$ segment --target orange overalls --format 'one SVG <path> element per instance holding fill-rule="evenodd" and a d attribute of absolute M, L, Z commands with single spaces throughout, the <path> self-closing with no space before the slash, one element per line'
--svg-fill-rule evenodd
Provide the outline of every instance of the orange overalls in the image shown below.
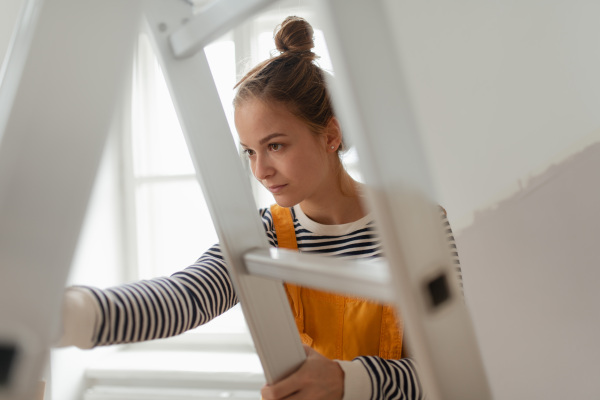
<path fill-rule="evenodd" d="M 393 307 L 354 297 L 344 296 L 286 283 L 285 288 L 302 342 L 330 359 L 351 360 L 358 356 L 379 356 L 386 359 L 400 359 L 402 354 L 403 322 L 396 318 Z M 274 204 L 271 208 L 279 248 L 298 249 L 297 245 L 291 210 Z"/>

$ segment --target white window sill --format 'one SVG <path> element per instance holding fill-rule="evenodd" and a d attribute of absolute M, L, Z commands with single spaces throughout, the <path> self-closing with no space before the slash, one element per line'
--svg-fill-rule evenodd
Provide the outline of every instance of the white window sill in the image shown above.
<path fill-rule="evenodd" d="M 129 388 L 105 386 L 99 386 L 89 390 L 84 395 L 83 400 L 221 400 L 225 399 L 234 400 L 256 400 L 260 399 L 260 394 L 254 391 L 241 391 L 237 390 L 233 391 L 211 390 L 185 389 L 175 389 L 139 388 Z"/>
<path fill-rule="evenodd" d="M 260 389 L 265 383 L 263 371 L 258 357 L 251 346 L 237 340 L 227 346 L 228 339 L 221 337 L 221 343 L 217 345 L 210 341 L 204 343 L 183 337 L 124 346 L 119 350 L 95 362 L 86 369 L 85 376 L 87 389 L 84 400 L 132 399 L 215 399 L 228 398 L 232 399 L 260 398 Z"/>

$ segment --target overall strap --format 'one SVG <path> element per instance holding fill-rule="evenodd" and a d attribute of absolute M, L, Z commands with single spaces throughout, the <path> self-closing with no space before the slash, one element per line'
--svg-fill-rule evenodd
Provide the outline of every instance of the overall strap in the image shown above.
<path fill-rule="evenodd" d="M 292 215 L 289 208 L 282 207 L 274 203 L 270 208 L 279 248 L 283 248 L 296 250 L 298 249 L 295 232 Z"/>
<path fill-rule="evenodd" d="M 270 208 L 278 244 L 278 248 L 284 248 L 294 250 L 298 249 L 291 209 L 274 204 Z M 304 312 L 302 302 L 300 297 L 302 288 L 296 285 L 286 283 L 285 288 L 289 303 L 292 309 L 299 334 L 303 343 L 308 345 L 312 345 L 313 339 L 305 333 L 304 318 Z"/>
<path fill-rule="evenodd" d="M 314 348 L 322 354 L 331 359 L 352 359 L 360 355 L 376 355 L 388 359 L 397 359 L 401 357 L 403 329 L 402 321 L 396 317 L 393 307 L 363 300 L 286 283 L 285 289 L 302 342 Z M 298 250 L 298 248 L 291 209 L 274 205 L 270 208 L 279 248 Z M 310 312 L 309 319 L 313 318 L 312 328 L 306 329 L 305 307 Z M 364 333 L 365 337 L 358 341 L 355 334 L 359 331 Z M 321 321 L 317 326 L 313 325 L 315 316 Z M 378 318 L 377 322 L 372 320 Z M 333 332 L 337 332 L 333 337 Z"/>

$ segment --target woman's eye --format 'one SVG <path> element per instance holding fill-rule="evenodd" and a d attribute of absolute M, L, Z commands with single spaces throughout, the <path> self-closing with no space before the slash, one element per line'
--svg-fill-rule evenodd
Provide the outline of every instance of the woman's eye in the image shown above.
<path fill-rule="evenodd" d="M 249 157 L 250 157 L 256 153 L 253 150 L 249 149 L 245 149 L 242 151 L 244 156 Z"/>
<path fill-rule="evenodd" d="M 281 149 L 282 145 L 281 144 L 273 143 L 275 144 L 270 144 L 269 147 L 272 151 L 279 151 Z"/>

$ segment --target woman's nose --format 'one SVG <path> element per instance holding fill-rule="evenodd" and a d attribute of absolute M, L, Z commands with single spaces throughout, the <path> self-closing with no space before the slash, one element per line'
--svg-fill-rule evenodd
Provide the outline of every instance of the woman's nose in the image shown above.
<path fill-rule="evenodd" d="M 271 164 L 267 156 L 257 154 L 253 164 L 253 168 L 252 168 L 255 178 L 259 180 L 263 180 L 273 175 L 274 169 Z"/>

